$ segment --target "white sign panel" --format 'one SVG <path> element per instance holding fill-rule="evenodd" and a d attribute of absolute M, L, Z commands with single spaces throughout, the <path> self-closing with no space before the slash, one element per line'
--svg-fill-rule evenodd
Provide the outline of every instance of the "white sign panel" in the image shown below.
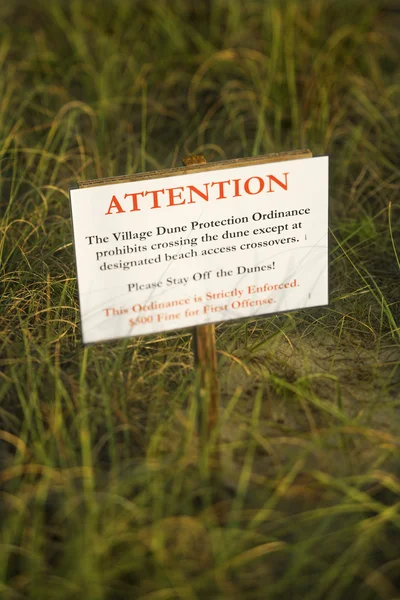
<path fill-rule="evenodd" d="M 186 173 L 154 179 L 144 179 L 71 190 L 71 202 L 83 338 L 84 344 L 153 333 L 198 325 L 328 304 L 328 156 Z"/>

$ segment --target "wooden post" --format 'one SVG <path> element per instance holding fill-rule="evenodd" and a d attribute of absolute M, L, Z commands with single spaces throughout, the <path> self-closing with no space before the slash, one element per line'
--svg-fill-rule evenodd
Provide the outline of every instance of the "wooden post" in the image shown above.
<path fill-rule="evenodd" d="M 201 420 L 205 428 L 203 439 L 209 440 L 216 429 L 219 416 L 219 403 L 220 399 L 217 369 L 215 332 L 214 323 L 195 327 L 193 334 L 193 341 L 195 361 L 200 381 L 200 401 Z M 193 168 L 193 172 L 214 171 L 236 167 L 258 165 L 275 162 L 312 158 L 312 153 L 307 149 L 253 157 L 239 158 L 210 163 L 201 155 L 188 156 L 182 160 L 183 166 L 137 174 L 103 178 L 78 182 L 79 189 L 99 186 L 156 179 L 181 175 Z M 219 465 L 218 452 L 213 453 L 214 465 Z"/>
<path fill-rule="evenodd" d="M 207 324 L 194 327 L 193 338 L 193 343 L 195 364 L 199 373 L 200 385 L 200 392 L 199 397 L 201 402 L 199 407 L 200 417 L 200 427 L 204 420 L 204 413 L 206 413 L 205 433 L 206 441 L 209 441 L 218 423 L 220 394 L 219 391 L 219 383 L 217 371 L 217 360 L 216 349 L 215 328 L 215 324 Z M 187 156 L 182 161 L 187 168 L 193 165 L 205 164 L 206 160 L 203 155 Z M 219 462 L 218 449 L 213 455 L 213 462 L 215 467 Z M 216 438 L 215 443 L 219 442 Z"/>

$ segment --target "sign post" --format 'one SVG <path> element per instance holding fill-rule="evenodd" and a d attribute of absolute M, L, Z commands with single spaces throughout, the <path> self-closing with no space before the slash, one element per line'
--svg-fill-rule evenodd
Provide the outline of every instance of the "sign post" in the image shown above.
<path fill-rule="evenodd" d="M 215 323 L 196 326 L 193 333 L 193 343 L 195 366 L 199 373 L 200 385 L 200 394 L 198 394 L 198 400 L 204 399 L 207 404 L 206 411 L 199 401 L 198 409 L 201 413 L 205 412 L 206 419 L 206 440 L 209 441 L 218 423 L 220 397 L 219 382 L 217 370 L 217 359 L 215 329 Z M 201 155 L 194 155 L 183 158 L 184 165 L 189 168 L 193 165 L 206 164 L 206 159 Z M 214 454 L 214 462 L 219 465 L 219 457 L 217 440 L 215 440 L 217 450 Z M 199 420 L 200 429 L 203 424 L 203 414 L 201 414 Z M 199 431 L 201 437 L 203 432 Z"/>
<path fill-rule="evenodd" d="M 195 328 L 194 347 L 203 395 L 208 398 L 207 437 L 214 431 L 218 418 L 219 391 L 216 369 L 215 323 L 327 305 L 329 301 L 328 280 L 328 157 L 313 158 L 309 149 L 285 153 L 209 163 L 202 157 L 187 157 L 182 167 L 134 175 L 80 182 L 78 188 L 70 191 L 83 343 L 88 344 L 191 327 Z"/>

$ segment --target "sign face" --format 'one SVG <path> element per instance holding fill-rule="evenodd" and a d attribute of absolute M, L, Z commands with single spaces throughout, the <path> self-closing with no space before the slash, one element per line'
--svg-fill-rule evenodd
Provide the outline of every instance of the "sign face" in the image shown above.
<path fill-rule="evenodd" d="M 84 344 L 148 334 L 203 324 L 319 306 L 328 305 L 328 156 L 209 169 L 210 163 L 202 169 L 189 170 L 179 169 L 141 176 L 135 180 L 86 186 L 70 191 L 83 338 Z"/>

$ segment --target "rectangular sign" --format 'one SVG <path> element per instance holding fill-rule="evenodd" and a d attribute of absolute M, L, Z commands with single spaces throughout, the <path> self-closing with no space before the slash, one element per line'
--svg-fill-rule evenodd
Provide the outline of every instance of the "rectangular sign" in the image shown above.
<path fill-rule="evenodd" d="M 84 182 L 81 188 L 70 191 L 83 338 L 84 344 L 148 334 L 203 324 L 319 306 L 328 305 L 328 157 L 304 158 L 272 162 L 250 159 L 224 167 L 207 164 L 193 170 L 178 169 L 141 175 L 131 180 Z"/>

